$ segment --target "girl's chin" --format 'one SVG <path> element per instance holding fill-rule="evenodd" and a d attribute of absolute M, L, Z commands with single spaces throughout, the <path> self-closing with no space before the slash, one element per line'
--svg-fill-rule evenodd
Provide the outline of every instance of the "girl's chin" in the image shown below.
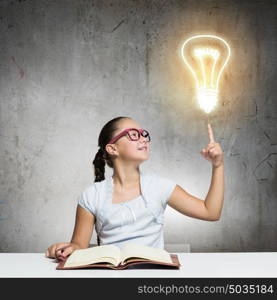
<path fill-rule="evenodd" d="M 138 160 L 143 161 L 148 160 L 149 156 L 150 155 L 142 155 L 138 157 L 135 158 Z"/>

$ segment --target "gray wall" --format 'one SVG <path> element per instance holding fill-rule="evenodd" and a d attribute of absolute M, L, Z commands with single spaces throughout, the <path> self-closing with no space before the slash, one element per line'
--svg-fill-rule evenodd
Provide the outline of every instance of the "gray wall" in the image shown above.
<path fill-rule="evenodd" d="M 216 34 L 228 40 L 232 48 L 231 60 L 222 78 L 220 102 L 210 117 L 216 139 L 222 146 L 225 157 L 225 201 L 221 219 L 217 222 L 209 222 L 186 217 L 168 207 L 166 211 L 165 238 L 166 243 L 190 244 L 192 252 L 277 251 L 277 197 L 276 172 L 277 138 L 277 86 L 276 82 L 277 56 L 277 4 L 273 1 L 106 1 L 14 1 L 0 2 L 0 172 L 0 252 L 44 252 L 48 246 L 56 242 L 69 241 L 73 230 L 77 197 L 94 179 L 91 163 L 97 150 L 97 139 L 103 124 L 117 116 L 124 115 L 132 117 L 151 132 L 152 140 L 150 159 L 141 165 L 141 169 L 154 171 L 172 179 L 193 195 L 204 199 L 208 191 L 211 178 L 211 165 L 198 153 L 208 142 L 205 114 L 197 107 L 191 76 L 180 59 L 179 50 L 182 41 L 193 34 L 206 33 Z M 108 175 L 113 171 L 107 167 Z"/>

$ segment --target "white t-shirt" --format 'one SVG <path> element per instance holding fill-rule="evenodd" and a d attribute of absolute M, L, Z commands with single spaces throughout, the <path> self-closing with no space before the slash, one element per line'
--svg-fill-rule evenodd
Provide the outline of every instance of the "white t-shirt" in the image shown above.
<path fill-rule="evenodd" d="M 110 177 L 100 182 L 93 183 L 84 191 L 78 199 L 78 204 L 82 207 L 87 210 L 95 216 L 97 221 L 99 212 L 96 208 L 97 202 L 102 201 L 101 214 L 102 222 L 96 224 L 96 231 L 100 241 L 100 245 L 109 244 L 113 244 L 120 247 L 126 243 L 131 242 L 158 248 L 164 248 L 163 225 L 163 216 L 168 200 L 176 185 L 176 183 L 170 179 L 158 176 L 154 174 L 145 176 L 144 172 L 139 172 L 143 177 L 142 194 L 137 198 L 121 203 L 112 203 L 112 196 L 113 179 Z M 159 214 L 159 218 L 155 218 L 152 212 L 147 205 L 146 197 L 150 201 L 155 201 L 154 205 L 155 209 Z M 106 190 L 110 192 L 104 195 L 102 200 L 97 191 L 101 185 Z M 151 193 L 144 190 L 147 183 L 151 189 Z"/>

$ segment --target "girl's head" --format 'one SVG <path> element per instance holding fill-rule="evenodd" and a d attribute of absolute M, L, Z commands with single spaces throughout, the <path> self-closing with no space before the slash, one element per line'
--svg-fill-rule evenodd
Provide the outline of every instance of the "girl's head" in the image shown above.
<path fill-rule="evenodd" d="M 149 155 L 149 147 L 150 137 L 147 129 L 143 130 L 137 122 L 128 117 L 117 117 L 105 124 L 100 133 L 98 140 L 99 149 L 93 161 L 95 176 L 95 182 L 101 181 L 105 179 L 105 164 L 112 168 L 117 164 L 123 164 L 128 165 L 132 164 L 136 168 L 142 162 L 148 159 Z M 132 131 L 128 129 L 133 128 Z"/>

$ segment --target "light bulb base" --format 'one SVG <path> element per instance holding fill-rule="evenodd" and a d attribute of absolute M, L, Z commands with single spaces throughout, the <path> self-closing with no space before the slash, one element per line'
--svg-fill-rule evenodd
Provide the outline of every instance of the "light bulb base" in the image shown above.
<path fill-rule="evenodd" d="M 200 108 L 204 110 L 206 113 L 210 113 L 216 105 L 218 98 L 218 94 L 219 94 L 217 89 L 209 88 L 198 88 L 197 93 L 197 97 Z"/>

